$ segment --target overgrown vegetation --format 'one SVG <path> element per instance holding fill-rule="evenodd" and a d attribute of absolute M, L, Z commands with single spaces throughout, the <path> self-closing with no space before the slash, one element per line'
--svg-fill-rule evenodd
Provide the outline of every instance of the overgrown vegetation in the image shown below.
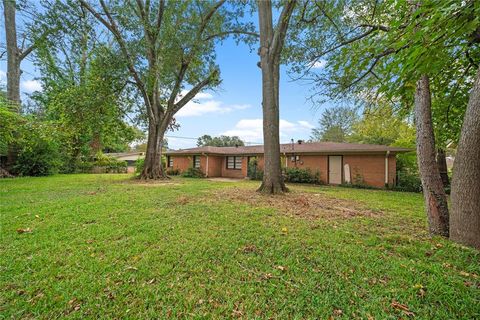
<path fill-rule="evenodd" d="M 422 195 L 387 191 L 347 189 L 327 186 L 289 185 L 290 193 L 279 197 L 266 197 L 255 193 L 258 182 L 240 181 L 234 184 L 195 179 L 174 178 L 168 182 L 148 183 L 132 180 L 127 175 L 108 175 L 59 175 L 51 177 L 8 179 L 0 181 L 0 206 L 2 230 L 0 239 L 2 271 L 0 275 L 2 317 L 47 319 L 68 317 L 73 318 L 228 318 L 325 319 L 332 318 L 390 319 L 474 319 L 479 317 L 478 290 L 480 278 L 479 252 L 427 234 Z M 317 218 L 309 213 L 315 210 L 316 203 L 327 205 L 329 209 Z M 372 211 L 371 215 L 349 215 L 354 208 Z M 248 192 L 261 201 L 249 201 Z"/>
<path fill-rule="evenodd" d="M 182 178 L 183 177 L 194 178 L 202 178 L 205 176 L 200 168 L 189 167 L 188 169 L 181 173 Z"/>
<path fill-rule="evenodd" d="M 309 168 L 306 168 L 306 169 L 293 167 L 294 168 L 284 168 L 284 173 L 285 181 L 288 182 L 299 183 L 303 183 L 320 184 L 320 171 L 316 170 L 313 174 Z"/>

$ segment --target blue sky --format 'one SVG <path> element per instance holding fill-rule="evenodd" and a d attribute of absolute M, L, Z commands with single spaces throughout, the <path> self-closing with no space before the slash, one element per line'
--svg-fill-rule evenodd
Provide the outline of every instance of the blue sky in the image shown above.
<path fill-rule="evenodd" d="M 256 49 L 251 52 L 249 47 L 244 44 L 237 45 L 234 40 L 229 39 L 217 45 L 217 61 L 220 67 L 222 80 L 220 87 L 213 91 L 204 92 L 198 95 L 194 102 L 190 103 L 177 114 L 177 121 L 181 126 L 178 131 L 166 133 L 169 138 L 169 147 L 174 149 L 192 147 L 196 146 L 196 140 L 191 139 L 173 138 L 178 137 L 196 138 L 204 134 L 208 134 L 214 136 L 223 134 L 228 135 L 237 135 L 245 141 L 251 143 L 262 143 L 261 76 L 260 69 L 256 66 L 259 59 Z M 310 86 L 292 81 L 286 73 L 286 67 L 282 66 L 281 72 L 280 95 L 280 116 L 281 120 L 280 137 L 282 142 L 288 142 L 292 139 L 308 139 L 312 129 L 325 106 L 318 106 L 314 109 L 307 99 L 311 94 Z M 40 83 L 34 79 L 38 73 L 30 61 L 23 61 L 22 68 L 21 90 L 24 95 L 41 89 Z M 0 81 L 5 84 L 6 61 L 0 61 Z M 5 36 L 2 22 L 0 42 L 5 43 Z"/>

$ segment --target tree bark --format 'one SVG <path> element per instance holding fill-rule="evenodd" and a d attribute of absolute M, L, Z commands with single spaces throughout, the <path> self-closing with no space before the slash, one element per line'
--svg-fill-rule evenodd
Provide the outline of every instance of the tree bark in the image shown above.
<path fill-rule="evenodd" d="M 469 100 L 463 123 L 453 171 L 451 196 L 452 210 L 450 222 L 450 238 L 454 241 L 480 249 L 480 69 L 479 69 Z"/>
<path fill-rule="evenodd" d="M 449 186 L 450 183 L 448 173 L 448 169 L 446 159 L 446 154 L 444 149 L 440 148 L 438 150 L 437 148 L 436 160 L 441 178 L 444 188 Z"/>
<path fill-rule="evenodd" d="M 418 166 L 422 183 L 429 226 L 429 230 L 432 235 L 440 235 L 448 238 L 449 230 L 449 219 L 447 199 L 443 186 L 435 156 L 435 143 L 431 112 L 431 95 L 428 76 L 423 75 L 417 83 L 415 95 L 415 116 L 416 124 L 417 156 Z"/>
<path fill-rule="evenodd" d="M 146 180 L 167 179 L 161 160 L 162 156 L 163 142 L 165 132 L 167 127 L 155 122 L 152 118 L 149 122 L 149 127 L 147 144 L 147 148 L 145 156 L 144 165 L 143 169 L 139 177 Z"/>
<path fill-rule="evenodd" d="M 20 64 L 21 60 L 20 55 L 20 51 L 18 47 L 17 42 L 15 2 L 14 0 L 3 0 L 5 22 L 5 26 L 7 50 L 7 97 L 12 106 L 13 110 L 19 111 L 20 99 Z"/>
<path fill-rule="evenodd" d="M 260 37 L 260 47 L 259 51 L 260 59 L 260 65 L 262 72 L 262 99 L 263 121 L 264 153 L 264 172 L 262 184 L 257 191 L 270 194 L 282 193 L 288 191 L 284 183 L 281 170 L 279 128 L 279 81 L 280 75 L 279 70 L 280 60 L 280 56 L 289 20 L 296 1 L 290 1 L 286 3 L 284 8 L 281 13 L 277 28 L 274 31 L 272 17 L 272 6 L 270 0 L 258 0 L 258 6 Z"/>
<path fill-rule="evenodd" d="M 17 42 L 16 21 L 16 10 L 15 6 L 16 4 L 14 0 L 3 0 L 5 24 L 5 28 L 7 51 L 7 99 L 11 110 L 20 113 L 20 77 L 21 73 L 20 66 L 21 61 L 20 52 Z M 10 143 L 8 146 L 6 166 L 6 170 L 12 170 L 17 158 L 18 150 L 15 143 Z M 15 137 L 18 133 L 14 133 Z"/>

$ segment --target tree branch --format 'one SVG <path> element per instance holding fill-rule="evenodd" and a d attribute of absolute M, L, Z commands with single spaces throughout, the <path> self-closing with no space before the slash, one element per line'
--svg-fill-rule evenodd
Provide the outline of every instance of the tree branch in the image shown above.
<path fill-rule="evenodd" d="M 200 91 L 213 82 L 216 77 L 218 76 L 219 72 L 216 68 L 208 75 L 208 77 L 203 80 L 196 85 L 184 96 L 176 103 L 175 103 L 170 111 L 173 116 L 176 112 L 177 112 L 197 95 Z"/>
<path fill-rule="evenodd" d="M 207 38 L 202 39 L 203 41 L 207 41 L 212 40 L 212 39 L 217 37 L 221 37 L 232 34 L 241 34 L 248 35 L 252 36 L 259 37 L 259 34 L 254 32 L 250 32 L 236 29 L 235 30 L 231 30 L 217 33 L 218 34 L 213 34 L 206 37 Z"/>
<path fill-rule="evenodd" d="M 277 27 L 274 33 L 272 41 L 269 52 L 271 55 L 271 57 L 278 57 L 283 47 L 284 41 L 291 16 L 294 8 L 298 0 L 288 0 L 284 6 L 280 15 L 279 20 L 277 23 Z"/>
<path fill-rule="evenodd" d="M 84 7 L 100 22 L 112 33 L 120 47 L 121 50 L 127 61 L 127 66 L 136 83 L 136 85 L 142 94 L 145 101 L 148 105 L 147 109 L 151 117 L 155 118 L 155 116 L 151 110 L 151 102 L 149 98 L 144 84 L 135 68 L 133 60 L 129 52 L 125 41 L 122 36 L 105 3 L 103 0 L 99 0 L 102 8 L 108 19 L 108 21 L 104 18 L 84 0 L 79 0 L 82 6 Z"/>

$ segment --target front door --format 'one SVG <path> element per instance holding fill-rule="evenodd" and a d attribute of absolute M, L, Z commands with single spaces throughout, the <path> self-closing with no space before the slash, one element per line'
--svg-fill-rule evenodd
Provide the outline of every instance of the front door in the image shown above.
<path fill-rule="evenodd" d="M 329 184 L 341 184 L 342 182 L 342 156 L 329 156 L 328 161 L 328 180 Z"/>

